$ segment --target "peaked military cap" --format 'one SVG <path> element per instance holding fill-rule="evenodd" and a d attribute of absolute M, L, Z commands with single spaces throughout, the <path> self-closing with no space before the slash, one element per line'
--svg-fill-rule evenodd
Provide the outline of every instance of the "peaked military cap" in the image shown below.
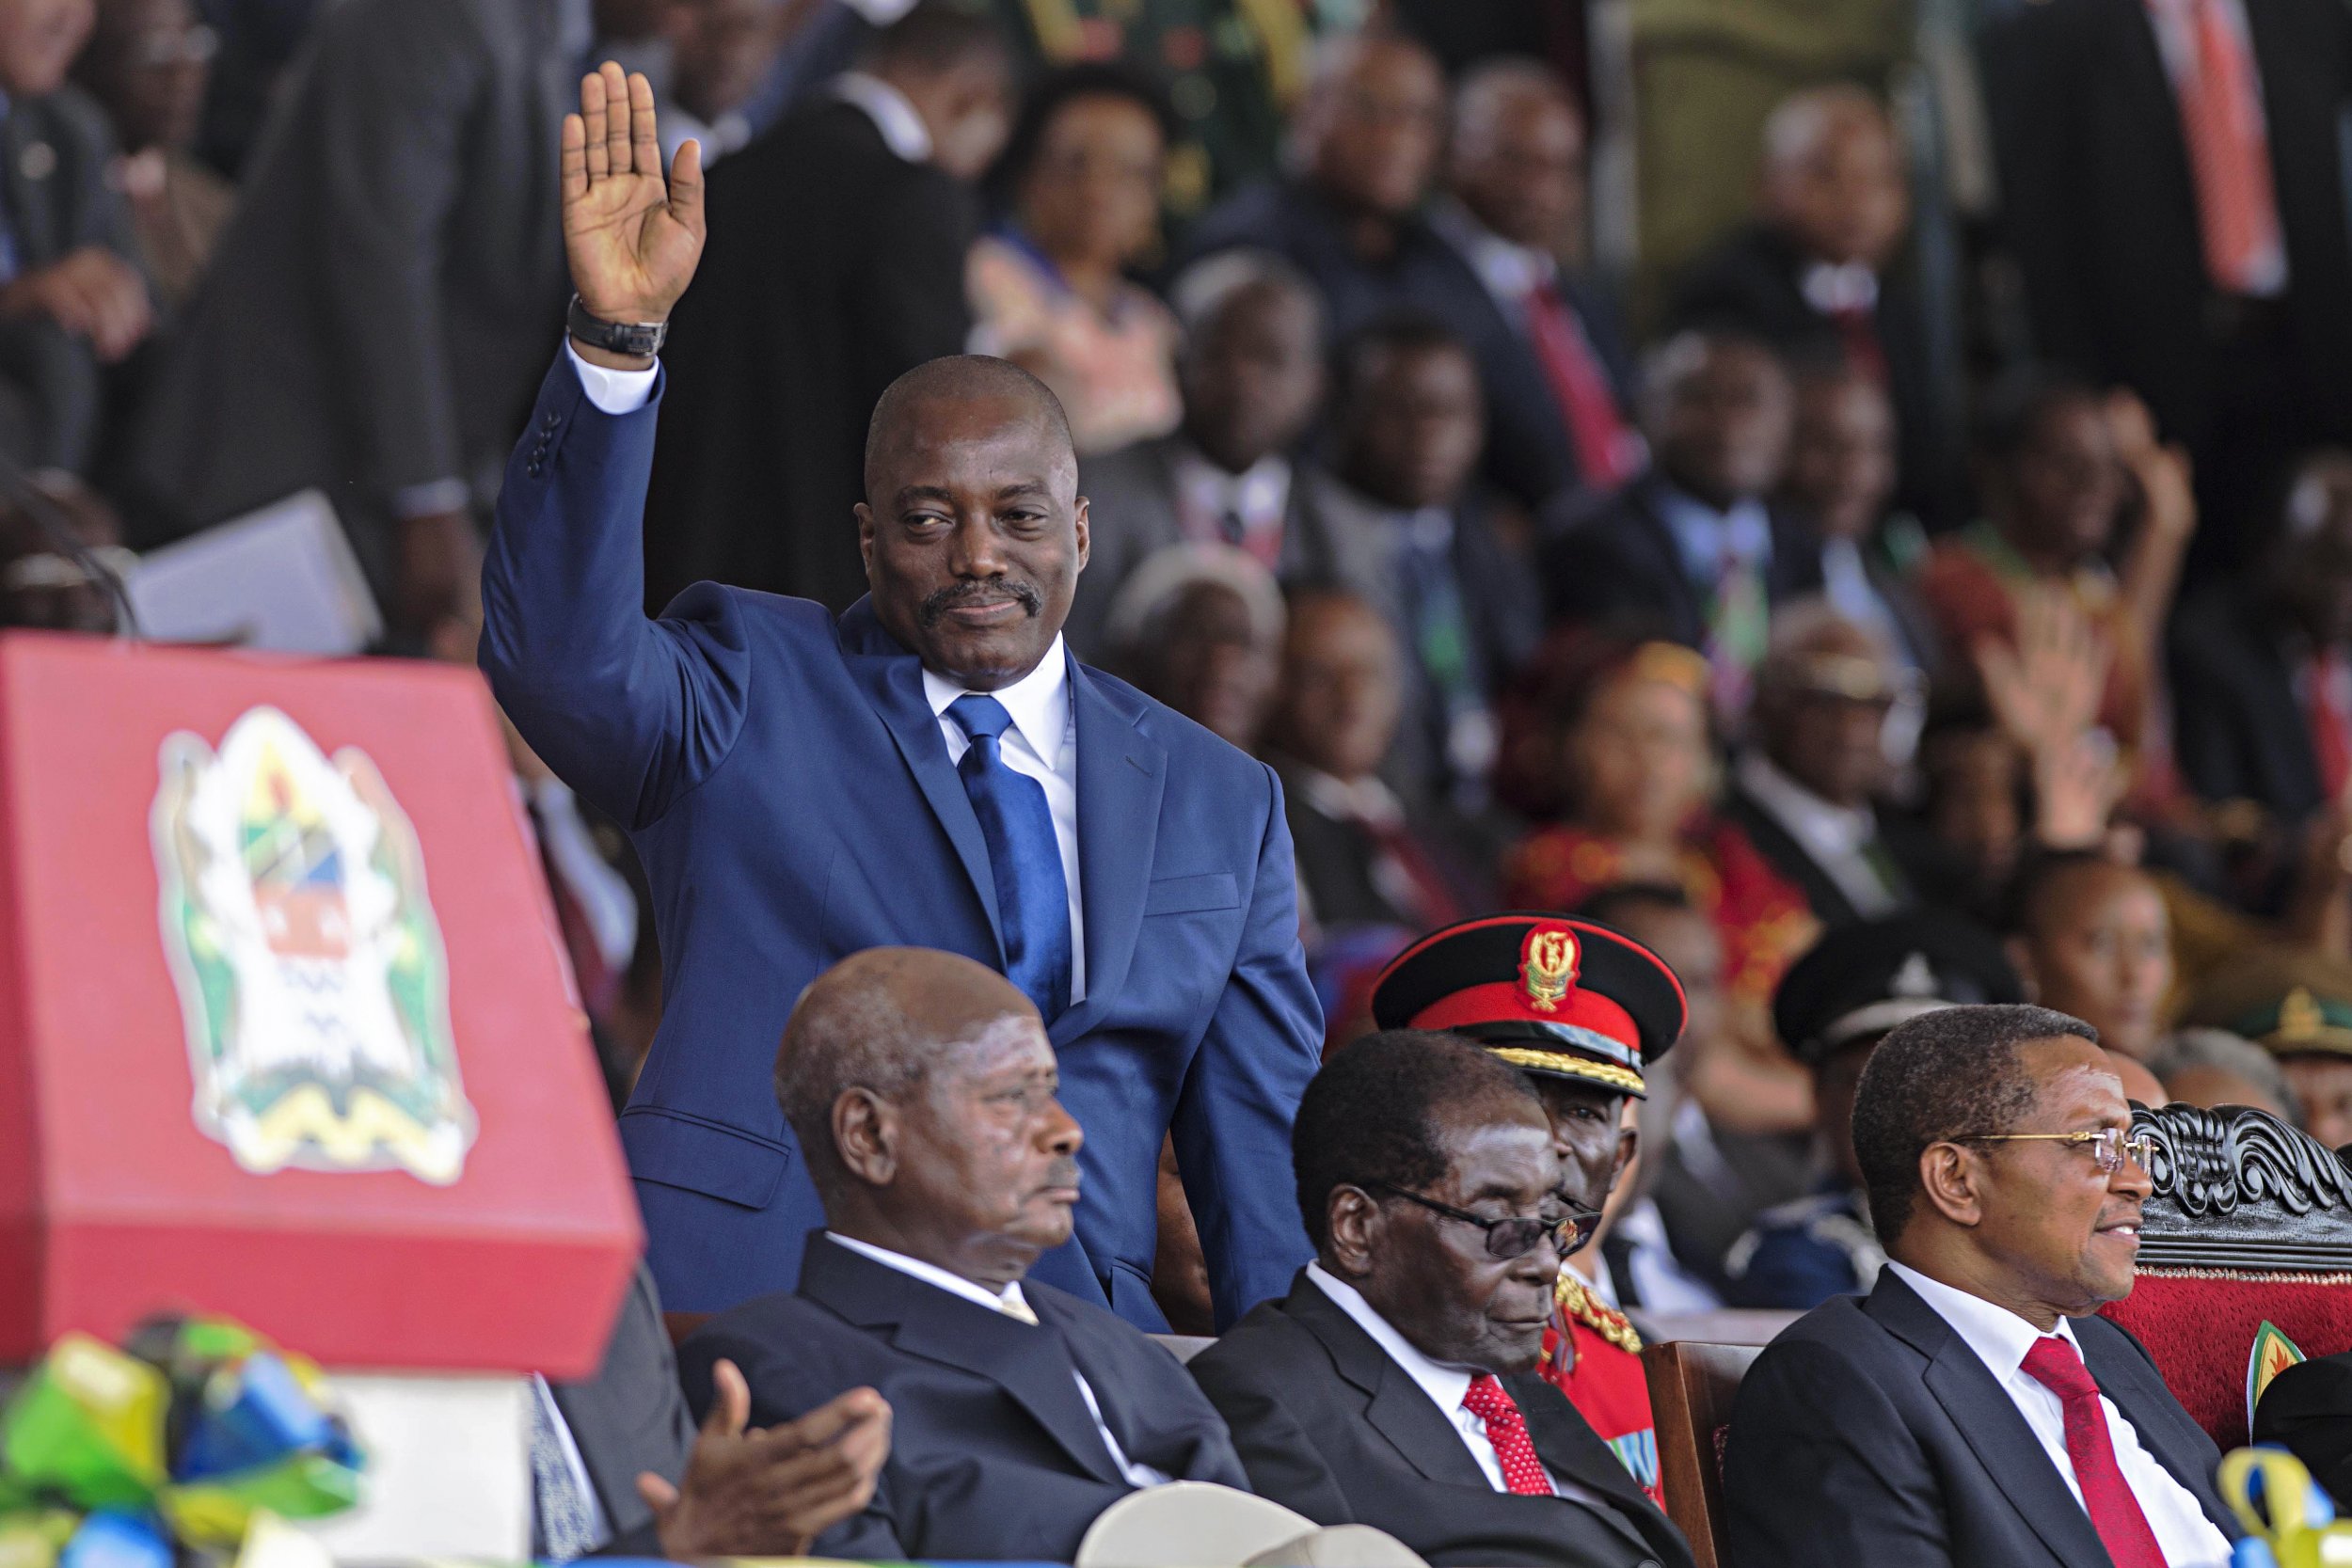
<path fill-rule="evenodd" d="M 1913 1017 L 1955 1005 L 2023 1003 L 2024 988 L 1997 938 L 1960 916 L 1923 909 L 1831 928 L 1786 973 L 1773 997 L 1773 1017 L 1779 1037 L 1802 1061 L 1814 1066 L 1846 1044 L 1883 1033 Z"/>

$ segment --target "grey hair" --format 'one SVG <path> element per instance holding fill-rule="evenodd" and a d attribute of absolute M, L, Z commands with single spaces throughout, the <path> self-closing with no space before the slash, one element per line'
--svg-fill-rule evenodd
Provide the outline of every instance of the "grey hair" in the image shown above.
<path fill-rule="evenodd" d="M 1199 334 L 1236 296 L 1252 290 L 1272 290 L 1291 296 L 1296 308 L 1313 314 L 1318 341 L 1323 334 L 1323 302 L 1309 277 L 1292 261 L 1273 251 L 1252 248 L 1224 250 L 1195 262 L 1180 273 L 1168 289 L 1168 301 L 1187 338 Z"/>
<path fill-rule="evenodd" d="M 2231 1031 L 2211 1027 L 2188 1027 L 2178 1031 L 2159 1044 L 2146 1064 L 2170 1093 L 2170 1082 L 2177 1075 L 2197 1068 L 2208 1068 L 2241 1078 L 2262 1088 L 2286 1110 L 2289 1121 L 2300 1124 L 2297 1101 L 2276 1058 L 2261 1046 Z"/>
<path fill-rule="evenodd" d="M 1246 551 L 1222 544 L 1186 542 L 1158 549 L 1136 567 L 1115 594 L 1106 616 L 1105 640 L 1112 648 L 1130 655 L 1157 638 L 1163 617 L 1190 588 L 1204 584 L 1225 588 L 1241 599 L 1248 615 L 1253 635 L 1264 647 L 1279 646 L 1288 618 L 1279 588 L 1267 569 Z"/>

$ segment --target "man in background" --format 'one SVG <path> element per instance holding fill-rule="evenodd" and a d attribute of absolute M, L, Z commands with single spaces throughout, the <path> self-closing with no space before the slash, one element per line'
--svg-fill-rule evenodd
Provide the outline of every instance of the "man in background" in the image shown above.
<path fill-rule="evenodd" d="M 977 228 L 971 185 L 997 151 L 1008 130 L 1009 55 L 993 23 L 946 0 L 927 0 L 870 40 L 855 68 L 806 108 L 713 170 L 707 195 L 711 236 L 695 288 L 684 297 L 665 354 L 675 377 L 646 511 L 647 609 L 658 613 L 678 591 L 702 578 L 816 599 L 838 613 L 865 592 L 852 512 L 864 494 L 860 462 L 866 419 L 883 388 L 915 364 L 961 352 L 972 323 L 964 293 L 964 258 Z"/>

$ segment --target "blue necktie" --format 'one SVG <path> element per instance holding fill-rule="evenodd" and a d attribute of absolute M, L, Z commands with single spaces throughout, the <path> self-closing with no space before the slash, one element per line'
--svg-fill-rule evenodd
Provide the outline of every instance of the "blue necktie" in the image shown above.
<path fill-rule="evenodd" d="M 1068 1005 L 1073 961 L 1067 883 L 1048 802 L 1041 784 L 1010 768 L 1001 756 L 1000 737 L 1012 722 L 1001 703 L 986 695 L 965 695 L 952 703 L 947 711 L 970 739 L 958 768 L 986 841 L 1006 950 L 1008 977 L 1029 997 L 1049 1024 Z"/>

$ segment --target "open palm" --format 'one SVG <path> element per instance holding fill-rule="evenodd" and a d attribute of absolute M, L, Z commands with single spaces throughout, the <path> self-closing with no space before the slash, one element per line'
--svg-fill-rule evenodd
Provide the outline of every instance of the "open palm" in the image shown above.
<path fill-rule="evenodd" d="M 644 74 L 625 76 L 618 65 L 609 62 L 581 81 L 581 112 L 565 117 L 562 134 L 562 214 L 566 253 L 575 287 L 589 313 L 611 322 L 648 323 L 665 320 L 693 275 L 706 236 L 699 144 L 683 145 L 664 182 L 651 87 Z"/>

